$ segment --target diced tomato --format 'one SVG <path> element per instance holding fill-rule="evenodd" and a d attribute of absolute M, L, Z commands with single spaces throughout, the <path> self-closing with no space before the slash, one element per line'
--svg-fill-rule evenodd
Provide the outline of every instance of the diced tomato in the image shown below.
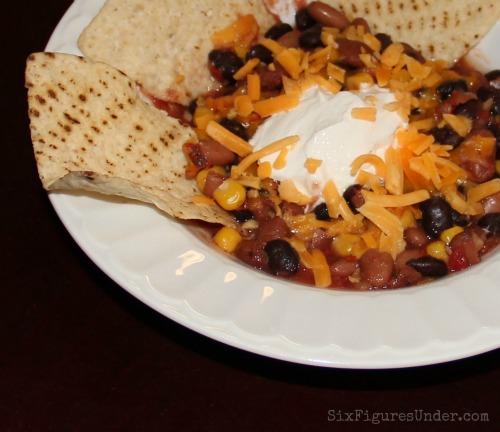
<path fill-rule="evenodd" d="M 460 271 L 470 266 L 470 263 L 465 250 L 463 247 L 458 247 L 453 249 L 448 262 L 448 267 L 450 272 L 455 272 Z"/>

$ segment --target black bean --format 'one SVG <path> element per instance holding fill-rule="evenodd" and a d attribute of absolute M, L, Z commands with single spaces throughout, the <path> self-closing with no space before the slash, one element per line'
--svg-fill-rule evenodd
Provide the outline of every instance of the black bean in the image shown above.
<path fill-rule="evenodd" d="M 247 210 L 237 210 L 232 213 L 232 214 L 237 223 L 243 223 L 253 218 L 253 215 L 251 211 Z"/>
<path fill-rule="evenodd" d="M 392 38 L 388 35 L 384 33 L 378 33 L 374 36 L 380 41 L 381 45 L 380 52 L 382 53 L 387 47 L 393 43 L 393 42 Z"/>
<path fill-rule="evenodd" d="M 297 273 L 299 266 L 299 257 L 297 252 L 286 240 L 280 239 L 270 240 L 265 246 L 264 250 L 267 256 L 269 269 L 273 275 L 284 277 L 291 276 Z"/>
<path fill-rule="evenodd" d="M 248 139 L 247 133 L 245 128 L 242 124 L 235 120 L 233 119 L 225 118 L 221 120 L 220 124 L 225 128 L 234 134 L 241 138 L 245 140 L 249 140 Z"/>
<path fill-rule="evenodd" d="M 426 111 L 422 108 L 413 108 L 410 113 L 411 116 L 416 116 L 424 113 Z"/>
<path fill-rule="evenodd" d="M 282 24 L 277 24 L 273 26 L 265 33 L 265 37 L 271 39 L 276 40 L 278 39 L 285 34 L 293 30 L 292 26 L 286 23 L 280 23 Z"/>
<path fill-rule="evenodd" d="M 448 270 L 447 266 L 445 262 L 429 255 L 421 257 L 411 259 L 406 262 L 406 265 L 416 270 L 425 277 L 442 277 L 448 275 Z"/>
<path fill-rule="evenodd" d="M 357 208 L 364 204 L 364 199 L 361 193 L 362 186 L 358 184 L 353 184 L 348 187 L 343 193 L 343 197 L 351 209 L 352 210 L 357 213 Z"/>
<path fill-rule="evenodd" d="M 486 79 L 491 82 L 492 81 L 496 81 L 494 80 L 500 79 L 500 70 L 494 70 L 485 74 Z"/>
<path fill-rule="evenodd" d="M 453 113 L 456 115 L 461 115 L 466 117 L 474 121 L 478 119 L 480 114 L 482 103 L 480 100 L 474 99 L 473 99 L 461 104 L 456 107 Z"/>
<path fill-rule="evenodd" d="M 487 87 L 481 87 L 477 90 L 476 94 L 480 100 L 485 101 L 495 96 L 498 92 L 497 90 L 489 86 L 485 86 Z"/>
<path fill-rule="evenodd" d="M 453 226 L 452 208 L 448 202 L 444 199 L 442 197 L 436 196 L 425 201 L 420 204 L 420 209 L 422 213 L 422 218 L 421 223 L 425 231 L 431 238 L 438 238 L 441 232 Z"/>
<path fill-rule="evenodd" d="M 488 130 L 492 133 L 496 140 L 496 160 L 500 160 L 500 123 L 498 124 L 492 123 L 488 126 Z"/>
<path fill-rule="evenodd" d="M 226 81 L 232 83 L 234 82 L 233 75 L 243 66 L 243 62 L 233 51 L 223 50 L 215 49 L 217 50 L 212 50 L 209 54 L 209 61 L 215 70 L 216 72 L 215 76 L 218 78 Z M 220 77 L 216 75 L 220 74 Z"/>
<path fill-rule="evenodd" d="M 446 100 L 451 96 L 454 91 L 465 92 L 468 90 L 467 84 L 465 80 L 461 79 L 446 81 L 439 85 L 437 89 L 437 92 L 441 99 L 442 100 Z"/>
<path fill-rule="evenodd" d="M 490 109 L 490 113 L 495 116 L 500 114 L 500 94 L 493 96 L 493 101 L 492 105 Z"/>
<path fill-rule="evenodd" d="M 267 48 L 260 44 L 259 44 L 252 46 L 247 53 L 246 57 L 246 61 L 253 58 L 257 58 L 262 62 L 266 64 L 270 64 L 273 60 L 273 55 L 271 51 Z"/>
<path fill-rule="evenodd" d="M 324 45 L 321 39 L 322 25 L 315 25 L 307 29 L 299 36 L 299 46 L 305 50 L 312 50 L 316 48 L 324 46 Z"/>
<path fill-rule="evenodd" d="M 457 211 L 453 209 L 452 212 L 452 217 L 453 225 L 456 226 L 464 227 L 468 225 L 470 221 L 470 216 L 463 214 L 462 214 Z"/>
<path fill-rule="evenodd" d="M 500 213 L 488 213 L 480 218 L 477 223 L 478 226 L 483 229 L 487 232 L 488 237 L 500 237 Z"/>
<path fill-rule="evenodd" d="M 436 143 L 444 145 L 452 145 L 455 149 L 464 139 L 450 127 L 445 126 L 440 128 L 436 127 L 431 130 L 430 133 L 435 139 Z"/>
<path fill-rule="evenodd" d="M 318 204 L 314 209 L 314 213 L 317 220 L 327 221 L 331 220 L 326 203 L 322 203 Z"/>
<path fill-rule="evenodd" d="M 298 30 L 303 31 L 315 25 L 317 21 L 313 19 L 305 7 L 300 9 L 296 12 L 295 19 L 296 26 Z"/>
<path fill-rule="evenodd" d="M 189 104 L 188 107 L 188 111 L 190 114 L 194 114 L 198 105 L 198 101 L 197 99 L 193 99 Z"/>

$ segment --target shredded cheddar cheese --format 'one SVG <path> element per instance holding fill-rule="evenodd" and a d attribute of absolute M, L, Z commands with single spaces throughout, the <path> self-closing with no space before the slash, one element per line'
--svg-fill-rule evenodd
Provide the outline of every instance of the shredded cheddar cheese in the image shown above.
<path fill-rule="evenodd" d="M 357 209 L 360 213 L 375 224 L 382 232 L 385 236 L 383 241 L 380 245 L 380 249 L 389 252 L 395 258 L 397 254 L 404 250 L 405 244 L 403 234 L 404 230 L 400 219 L 394 214 L 376 202 L 374 201 L 368 201 Z"/>
<path fill-rule="evenodd" d="M 277 96 L 266 99 L 262 99 L 254 103 L 254 110 L 262 117 L 268 117 L 279 112 L 288 111 L 293 108 L 299 105 L 300 100 L 298 95 L 292 94 L 285 94 Z"/>
<path fill-rule="evenodd" d="M 468 136 L 477 124 L 465 116 L 435 110 L 440 102 L 436 89 L 441 83 L 459 78 L 461 73 L 449 69 L 442 61 L 419 61 L 409 54 L 403 43 L 393 42 L 381 52 L 381 41 L 361 25 L 351 25 L 344 29 L 324 27 L 321 34 L 322 46 L 310 50 L 286 46 L 273 39 L 258 37 L 258 26 L 253 16 L 245 15 L 211 37 L 215 47 L 234 50 L 244 64 L 232 77 L 239 82 L 233 93 L 217 97 L 208 96 L 199 99 L 193 118 L 199 138 L 210 137 L 238 155 L 235 165 L 230 164 L 223 168 L 231 180 L 246 188 L 248 201 L 264 197 L 265 210 L 283 219 L 292 234 L 286 239 L 299 254 L 301 263 L 313 276 L 317 287 L 332 287 L 331 254 L 343 257 L 360 258 L 366 250 L 371 249 L 387 252 L 395 259 L 406 247 L 405 230 L 419 225 L 422 214 L 419 205 L 435 196 L 443 197 L 461 215 L 475 216 L 483 214 L 483 199 L 500 192 L 500 179 L 495 178 L 478 185 L 469 180 L 460 148 L 435 142 L 433 128 L 450 128 L 467 142 L 476 154 L 488 153 L 495 140 L 481 136 Z M 291 110 L 300 104 L 302 93 L 314 86 L 332 94 L 347 90 L 356 93 L 376 85 L 392 93 L 395 100 L 383 105 L 383 109 L 399 115 L 405 125 L 397 131 L 393 145 L 388 146 L 383 157 L 370 153 L 355 157 L 350 167 L 350 173 L 360 188 L 355 192 L 362 202 L 357 208 L 332 179 L 314 182 L 309 196 L 301 192 L 293 179 L 280 179 L 277 171 L 293 165 L 291 150 L 299 141 L 299 136 L 293 135 L 273 142 L 258 150 L 217 122 L 224 118 L 235 119 L 246 126 L 249 138 L 268 117 Z M 359 55 L 361 66 L 356 69 L 344 66 L 341 61 L 340 38 L 362 42 L 365 46 Z M 377 122 L 377 97 L 368 95 L 363 98 L 368 106 L 352 108 L 347 114 L 353 119 L 368 122 Z M 317 157 L 306 157 L 302 167 L 316 180 L 326 171 L 327 162 Z M 257 42 L 272 52 L 273 62 L 267 65 L 256 58 L 247 59 L 248 47 Z M 259 75 L 265 66 L 272 72 L 284 68 L 281 85 L 270 91 Z M 322 241 L 323 234 L 331 242 L 326 253 L 312 246 Z M 214 199 L 197 195 L 192 202 L 207 205 L 215 205 Z M 260 221 L 251 220 L 242 224 L 243 229 L 258 230 Z M 327 215 L 315 215 L 317 203 L 326 204 Z M 361 279 L 359 270 L 349 276 L 350 283 L 358 283 Z M 439 256 L 444 262 L 449 259 L 444 245 Z M 467 77 L 470 88 L 478 84 L 473 77 Z M 497 160 L 496 169 L 500 175 L 500 165 Z"/>
<path fill-rule="evenodd" d="M 214 121 L 209 121 L 206 128 L 206 132 L 208 136 L 219 142 L 227 148 L 240 156 L 245 156 L 251 153 L 253 149 L 251 145 L 247 142 L 241 138 L 231 132 L 218 123 Z"/>
<path fill-rule="evenodd" d="M 266 156 L 274 153 L 280 151 L 287 146 L 291 146 L 297 143 L 300 138 L 297 136 L 290 136 L 277 141 L 276 141 L 261 149 L 250 154 L 245 158 L 237 165 L 232 167 L 231 176 L 233 178 L 237 178 L 247 169 L 253 164 L 262 158 Z"/>
<path fill-rule="evenodd" d="M 311 158 L 307 158 L 304 164 L 304 166 L 306 169 L 310 174 L 314 174 L 319 167 L 321 166 L 322 162 L 322 160 Z"/>
<path fill-rule="evenodd" d="M 496 178 L 481 184 L 479 184 L 470 189 L 467 194 L 467 202 L 470 204 L 478 203 L 480 201 L 489 196 L 500 192 L 500 179 Z"/>
<path fill-rule="evenodd" d="M 242 79 L 252 72 L 255 67 L 261 62 L 258 58 L 250 58 L 233 76 L 234 80 L 238 80 Z"/>
<path fill-rule="evenodd" d="M 353 108 L 351 111 L 351 116 L 357 120 L 362 120 L 374 122 L 377 117 L 377 109 L 373 107 L 366 107 L 361 108 Z"/>
<path fill-rule="evenodd" d="M 261 85 L 260 78 L 258 74 L 250 74 L 248 75 L 247 76 L 247 94 L 250 99 L 252 102 L 257 101 L 260 99 L 261 95 Z"/>

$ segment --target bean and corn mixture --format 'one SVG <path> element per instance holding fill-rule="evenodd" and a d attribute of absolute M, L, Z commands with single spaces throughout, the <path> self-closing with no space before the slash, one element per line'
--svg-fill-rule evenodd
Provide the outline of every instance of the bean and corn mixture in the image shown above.
<path fill-rule="evenodd" d="M 220 206 L 233 214 L 238 227 L 224 227 L 215 232 L 213 240 L 220 248 L 253 267 L 291 281 L 322 287 L 362 290 L 397 288 L 424 283 L 464 269 L 480 262 L 482 256 L 496 247 L 500 240 L 500 70 L 482 75 L 460 60 L 451 69 L 439 60 L 426 60 L 408 44 L 392 40 L 388 34 L 371 34 L 369 25 L 362 17 L 349 21 L 341 12 L 320 2 L 313 2 L 296 12 L 295 27 L 279 22 L 259 38 L 259 26 L 252 15 L 243 16 L 211 37 L 215 48 L 209 53 L 208 66 L 218 84 L 217 90 L 195 100 L 182 114 L 196 130 L 200 142 L 183 145 L 187 161 L 186 176 L 196 182 L 200 190 L 199 202 Z M 384 108 L 397 112 L 409 126 L 396 133 L 397 144 L 388 148 L 384 159 L 371 154 L 356 158 L 351 167 L 357 181 L 344 191 L 337 189 L 333 181 L 328 182 L 318 203 L 305 205 L 293 197 L 298 195 L 271 178 L 269 166 L 258 162 L 263 154 L 276 153 L 285 164 L 287 149 L 294 144 L 293 137 L 283 139 L 256 153 L 248 142 L 262 122 L 275 113 L 292 109 L 299 104 L 300 94 L 312 86 L 319 86 L 333 93 L 358 90 L 363 86 L 376 86 L 394 92 L 396 101 Z M 306 169 L 313 171 L 321 161 L 308 160 Z M 358 112 L 360 116 L 370 122 L 370 113 Z"/>

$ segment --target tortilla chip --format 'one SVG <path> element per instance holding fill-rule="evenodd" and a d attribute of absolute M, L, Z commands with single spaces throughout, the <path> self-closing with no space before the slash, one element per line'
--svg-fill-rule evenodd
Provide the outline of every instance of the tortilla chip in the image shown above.
<path fill-rule="evenodd" d="M 396 1 L 388 0 L 322 0 L 326 3 L 344 12 L 347 17 L 351 20 L 357 17 L 363 17 L 370 26 L 373 34 L 379 33 L 385 33 L 391 36 L 394 41 L 408 43 L 423 54 L 425 58 L 444 60 L 450 65 L 469 51 L 488 31 L 500 18 L 500 0 L 480 0 L 476 1 L 446 0 L 435 1 L 423 0 L 400 0 Z M 302 4 L 311 2 L 302 0 L 264 0 L 271 11 L 286 21 L 292 20 L 290 12 L 294 10 L 296 4 Z"/>
<path fill-rule="evenodd" d="M 66 189 L 81 189 L 125 197 L 152 204 L 173 217 L 184 219 L 197 219 L 227 225 L 235 225 L 232 217 L 218 206 L 193 203 L 192 198 L 200 194 L 194 181 L 185 179 L 184 171 L 186 160 L 182 150 L 183 143 L 197 141 L 196 135 L 192 129 L 145 102 L 141 97 L 136 84 L 121 72 L 107 65 L 69 54 L 35 53 L 28 58 L 26 72 L 31 133 L 35 156 L 42 184 L 47 190 Z"/>
<path fill-rule="evenodd" d="M 260 24 L 263 32 L 276 22 L 261 0 L 192 0 L 188 1 L 168 0 L 108 0 L 98 14 L 80 36 L 78 44 L 81 51 L 86 57 L 109 64 L 122 71 L 142 86 L 144 92 L 159 99 L 186 105 L 192 100 L 216 85 L 207 68 L 208 54 L 213 47 L 209 36 L 232 23 L 238 16 L 252 13 Z"/>

